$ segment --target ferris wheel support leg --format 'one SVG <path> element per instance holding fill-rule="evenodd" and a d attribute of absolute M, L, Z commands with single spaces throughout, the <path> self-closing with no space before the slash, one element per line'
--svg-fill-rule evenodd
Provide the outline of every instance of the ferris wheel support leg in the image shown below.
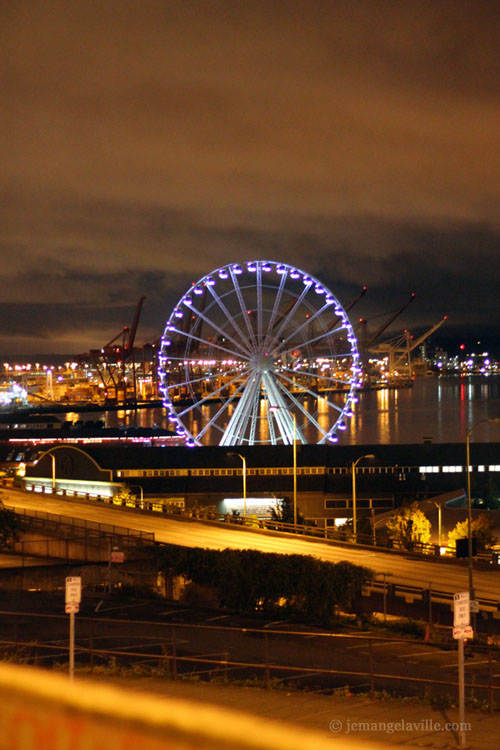
<path fill-rule="evenodd" d="M 260 387 L 260 376 L 256 373 L 254 378 L 247 388 L 243 392 L 240 399 L 220 442 L 220 446 L 236 445 L 243 444 L 246 427 L 252 411 L 254 394 Z"/>
<path fill-rule="evenodd" d="M 291 416 L 286 402 L 269 373 L 263 373 L 262 378 L 263 384 L 268 395 L 269 407 L 270 414 L 268 419 L 270 423 L 273 416 L 275 417 L 284 445 L 292 445 L 295 433 L 292 414 Z"/>

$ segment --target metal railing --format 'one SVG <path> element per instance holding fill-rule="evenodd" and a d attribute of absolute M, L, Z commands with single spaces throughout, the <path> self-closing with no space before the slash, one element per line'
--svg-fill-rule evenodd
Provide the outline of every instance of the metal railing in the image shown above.
<path fill-rule="evenodd" d="M 431 656 L 443 652 L 451 657 L 457 651 L 451 643 L 423 643 L 415 640 L 349 633 L 345 634 L 310 630 L 279 630 L 180 623 L 168 623 L 83 617 L 78 615 L 76 650 L 77 664 L 92 667 L 106 663 L 150 670 L 173 678 L 194 676 L 208 680 L 259 680 L 268 690 L 285 682 L 288 687 L 304 685 L 310 692 L 362 692 L 372 694 L 379 690 L 391 690 L 400 695 L 428 695 L 431 687 L 442 697 L 444 688 L 449 688 L 451 701 L 457 695 L 457 679 L 436 678 L 439 667 L 420 663 L 420 671 L 427 670 L 428 675 L 408 675 L 408 666 L 401 662 L 399 672 L 390 668 L 388 657 L 379 650 L 385 646 L 403 650 L 404 656 L 409 647 L 426 648 Z M 16 612 L 0 612 L 1 623 L 0 632 L 18 619 L 24 633 L 31 619 L 38 636 L 36 641 L 25 638 L 0 636 L 0 650 L 23 662 L 49 665 L 67 657 L 67 646 L 64 637 L 67 621 L 65 615 L 44 615 Z M 496 709 L 500 688 L 498 670 L 500 648 L 474 645 L 474 650 L 481 658 L 475 663 L 483 668 L 476 677 L 469 677 L 466 686 L 471 698 L 484 700 L 491 712 Z M 331 666 L 314 664 L 318 654 L 308 653 L 315 639 L 322 640 L 320 652 L 332 662 Z M 362 649 L 356 665 L 348 666 L 350 649 Z M 45 630 L 50 633 L 50 640 L 42 641 L 39 636 Z M 108 646 L 99 645 L 99 640 L 116 641 Z M 199 653 L 190 653 L 193 644 Z M 391 661 L 398 662 L 398 651 Z M 189 631 L 195 634 L 190 641 Z M 302 663 L 296 658 L 300 654 Z"/>
<path fill-rule="evenodd" d="M 4 506 L 20 516 L 32 526 L 70 534 L 72 538 L 85 539 L 93 538 L 97 539 L 119 537 L 121 543 L 125 546 L 152 545 L 155 540 L 155 533 L 119 526 L 63 515 L 13 506 Z"/>

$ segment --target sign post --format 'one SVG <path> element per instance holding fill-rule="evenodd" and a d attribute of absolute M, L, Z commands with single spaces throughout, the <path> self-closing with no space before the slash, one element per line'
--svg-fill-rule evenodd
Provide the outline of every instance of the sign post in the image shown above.
<path fill-rule="evenodd" d="M 453 637 L 458 640 L 458 671 L 459 693 L 459 747 L 464 749 L 466 745 L 464 728 L 465 722 L 465 691 L 464 668 L 464 638 L 469 638 L 473 637 L 473 631 L 470 625 L 470 596 L 468 591 L 454 594 L 454 618 Z"/>
<path fill-rule="evenodd" d="M 112 546 L 112 543 L 110 539 L 109 544 L 109 549 L 108 572 L 108 593 L 111 594 L 112 590 L 112 563 L 123 563 L 125 560 L 125 553 L 116 546 Z"/>
<path fill-rule="evenodd" d="M 69 675 L 71 681 L 74 677 L 74 651 L 75 629 L 75 613 L 79 611 L 79 606 L 81 599 L 81 577 L 66 577 L 65 602 L 65 611 L 70 614 L 70 634 L 69 638 L 70 642 L 69 657 Z"/>

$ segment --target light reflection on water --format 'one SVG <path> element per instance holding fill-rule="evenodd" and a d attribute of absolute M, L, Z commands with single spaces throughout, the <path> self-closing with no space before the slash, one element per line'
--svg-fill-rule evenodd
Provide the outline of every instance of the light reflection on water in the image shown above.
<path fill-rule="evenodd" d="M 415 381 L 413 389 L 386 389 L 358 393 L 359 402 L 353 405 L 353 417 L 348 421 L 349 429 L 339 435 L 341 444 L 399 443 L 421 443 L 423 437 L 431 437 L 434 443 L 451 442 L 463 442 L 467 428 L 483 419 L 500 417 L 500 377 L 486 378 L 477 377 L 468 379 L 454 378 L 424 378 Z M 109 427 L 123 426 L 136 424 L 145 427 L 167 427 L 166 412 L 162 409 L 142 409 L 137 411 L 131 410 L 110 411 L 99 413 L 65 415 L 67 419 L 104 419 Z M 500 443 L 500 424 L 482 424 L 475 426 L 472 440 L 478 442 L 492 441 Z M 220 403 L 202 406 L 202 418 L 192 418 L 191 424 L 198 432 L 220 407 Z M 318 421 L 326 429 L 327 409 L 320 398 Z M 258 439 L 265 439 L 265 421 L 260 419 L 257 428 Z M 209 437 L 218 443 L 220 432 L 212 431 Z M 310 431 L 304 430 L 305 437 L 311 440 L 313 436 Z M 266 407 L 263 401 L 260 410 L 263 416 Z M 231 404 L 228 410 L 228 420 L 234 408 Z"/>

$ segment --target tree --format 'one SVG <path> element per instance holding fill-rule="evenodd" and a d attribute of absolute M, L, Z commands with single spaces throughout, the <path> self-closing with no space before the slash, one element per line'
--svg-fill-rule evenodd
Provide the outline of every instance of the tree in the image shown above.
<path fill-rule="evenodd" d="M 0 501 L 0 549 L 6 549 L 19 539 L 19 534 L 22 527 L 20 518 L 15 512 L 5 508 L 1 499 Z"/>
<path fill-rule="evenodd" d="M 431 523 L 422 511 L 418 508 L 418 503 L 415 502 L 397 509 L 396 513 L 387 521 L 387 530 L 389 535 L 394 541 L 396 545 L 408 550 L 412 549 L 415 544 L 425 544 L 429 542 L 430 536 Z"/>
<path fill-rule="evenodd" d="M 281 499 L 277 500 L 275 507 L 271 509 L 271 514 L 272 520 L 292 524 L 294 523 L 294 509 L 293 500 L 288 496 L 286 496 Z M 297 524 L 303 525 L 306 519 L 302 516 L 297 507 Z"/>
<path fill-rule="evenodd" d="M 335 539 L 335 538 L 343 540 L 353 540 L 353 519 L 349 518 L 342 524 L 330 528 L 328 536 Z M 361 542 L 366 541 L 366 537 L 371 541 L 373 534 L 371 519 L 367 516 L 360 516 L 357 520 L 357 540 Z"/>
<path fill-rule="evenodd" d="M 489 509 L 494 509 L 498 510 L 500 506 L 499 498 L 500 494 L 499 488 L 494 479 L 490 477 L 486 485 L 483 489 L 479 501 L 474 502 L 474 506 Z"/>
<path fill-rule="evenodd" d="M 118 492 L 113 495 L 113 504 L 131 505 L 135 505 L 139 500 L 138 496 L 127 486 L 122 486 Z"/>
<path fill-rule="evenodd" d="M 494 522 L 489 518 L 487 514 L 483 513 L 472 519 L 471 528 L 472 536 L 476 538 L 478 551 L 483 551 L 493 546 L 497 541 L 493 534 Z M 454 529 L 451 530 L 448 535 L 448 545 L 451 549 L 456 549 L 456 539 L 468 538 L 468 532 L 469 528 L 467 519 L 466 521 L 457 523 Z"/>
<path fill-rule="evenodd" d="M 287 610 L 304 621 L 331 622 L 337 607 L 350 607 L 367 581 L 372 579 L 372 571 L 367 568 L 346 562 L 335 563 L 319 560 L 311 556 L 292 554 L 264 553 L 254 550 L 242 550 L 226 549 L 221 551 L 163 545 L 157 559 L 160 570 L 167 574 L 182 575 L 199 586 L 210 586 L 219 592 L 219 601 L 225 606 L 243 612 L 265 611 L 270 613 Z"/>

